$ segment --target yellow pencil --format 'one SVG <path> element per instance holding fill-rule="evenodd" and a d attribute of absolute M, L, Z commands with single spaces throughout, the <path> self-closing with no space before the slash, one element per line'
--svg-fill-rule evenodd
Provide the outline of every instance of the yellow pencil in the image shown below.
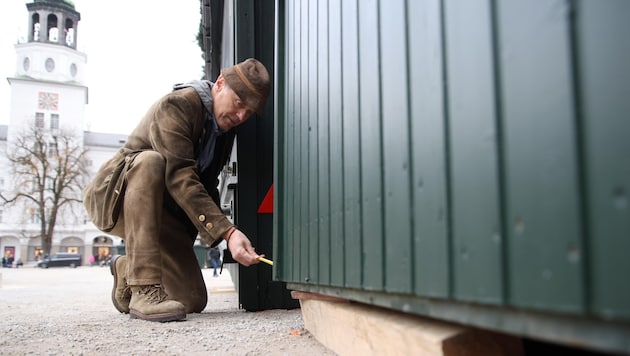
<path fill-rule="evenodd" d="M 270 265 L 273 266 L 273 261 L 270 260 L 262 257 L 258 257 L 258 260 L 265 263 Z"/>

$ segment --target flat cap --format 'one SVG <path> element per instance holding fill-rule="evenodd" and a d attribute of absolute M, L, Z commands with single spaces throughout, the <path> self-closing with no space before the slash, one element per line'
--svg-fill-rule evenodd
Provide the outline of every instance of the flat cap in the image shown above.
<path fill-rule="evenodd" d="M 221 73 L 230 88 L 244 101 L 246 105 L 252 108 L 256 113 L 261 113 L 264 108 L 270 89 L 270 81 L 268 71 L 262 63 L 253 58 L 249 58 L 231 67 L 223 68 Z"/>

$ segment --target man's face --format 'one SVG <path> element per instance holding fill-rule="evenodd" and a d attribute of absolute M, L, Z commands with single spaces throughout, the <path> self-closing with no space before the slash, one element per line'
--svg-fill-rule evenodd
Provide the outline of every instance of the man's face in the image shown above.
<path fill-rule="evenodd" d="M 222 130 L 227 131 L 245 122 L 250 117 L 253 112 L 254 111 L 243 102 L 241 98 L 229 87 L 221 75 L 215 84 L 215 94 L 213 97 L 213 111 L 218 125 Z"/>

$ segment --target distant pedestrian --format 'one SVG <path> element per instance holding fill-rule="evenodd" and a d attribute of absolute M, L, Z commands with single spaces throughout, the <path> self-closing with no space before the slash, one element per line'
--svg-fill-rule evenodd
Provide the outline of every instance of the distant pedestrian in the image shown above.
<path fill-rule="evenodd" d="M 220 275 L 217 273 L 217 269 L 221 263 L 220 256 L 220 252 L 218 247 L 212 247 L 210 250 L 210 254 L 211 264 L 214 270 L 213 275 L 214 277 L 218 277 Z"/>

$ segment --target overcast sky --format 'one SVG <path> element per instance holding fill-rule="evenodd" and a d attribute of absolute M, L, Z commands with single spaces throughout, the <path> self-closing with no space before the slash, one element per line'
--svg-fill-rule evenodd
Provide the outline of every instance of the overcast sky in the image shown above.
<path fill-rule="evenodd" d="M 196 39 L 200 18 L 200 0 L 161 1 L 141 0 L 73 0 L 76 9 L 81 15 L 77 37 L 77 49 L 87 55 L 85 82 L 89 89 L 89 103 L 86 107 L 86 131 L 127 134 L 132 130 L 151 104 L 162 95 L 170 91 L 173 84 L 201 78 L 203 74 L 203 60 Z M 33 0 L 0 0 L 0 12 L 3 16 L 0 26 L 0 124 L 8 124 L 10 96 L 10 88 L 6 78 L 15 75 L 15 44 L 20 36 L 26 37 L 28 22 L 28 13 L 25 5 Z"/>

